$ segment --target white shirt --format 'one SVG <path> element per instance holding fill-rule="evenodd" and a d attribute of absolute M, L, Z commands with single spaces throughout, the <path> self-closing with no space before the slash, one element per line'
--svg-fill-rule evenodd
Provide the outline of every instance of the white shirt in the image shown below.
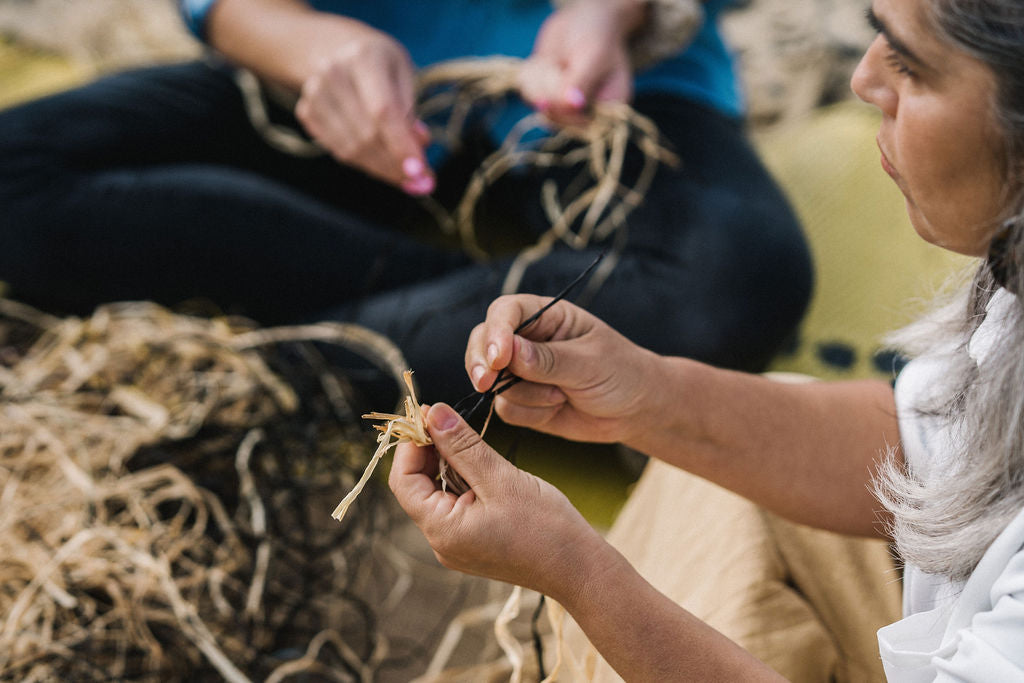
<path fill-rule="evenodd" d="M 923 572 L 908 564 L 904 576 L 904 619 L 879 630 L 878 635 L 881 656 L 889 682 L 975 681 L 989 683 L 1024 682 L 1024 513 L 1023 509 L 989 548 L 966 583 L 956 583 Z M 914 401 L 944 376 L 941 359 L 923 358 L 911 362 L 900 375 L 896 388 L 902 446 L 908 463 L 915 476 L 929 477 L 943 469 L 953 437 L 942 421 L 914 412 Z M 985 319 L 968 344 L 968 352 L 978 363 L 998 339 L 1003 315 L 1015 299 L 1002 289 L 990 300 Z"/>

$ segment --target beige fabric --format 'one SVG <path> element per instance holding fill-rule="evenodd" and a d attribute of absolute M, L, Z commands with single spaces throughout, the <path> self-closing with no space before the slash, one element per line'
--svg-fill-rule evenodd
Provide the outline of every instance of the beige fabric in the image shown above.
<path fill-rule="evenodd" d="M 721 488 L 661 462 L 651 460 L 608 538 L 654 586 L 737 642 L 792 681 L 883 681 L 875 632 L 881 626 L 899 618 L 901 589 L 888 546 L 881 541 L 854 539 L 790 523 Z M 621 681 L 590 645 L 575 624 L 569 624 L 567 643 L 587 681 Z"/>

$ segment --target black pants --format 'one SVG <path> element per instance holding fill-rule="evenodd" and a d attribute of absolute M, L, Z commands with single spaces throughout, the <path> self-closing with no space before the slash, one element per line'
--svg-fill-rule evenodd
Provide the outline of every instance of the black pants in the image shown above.
<path fill-rule="evenodd" d="M 324 157 L 303 160 L 272 149 L 250 126 L 229 70 L 198 62 L 126 72 L 0 113 L 0 279 L 10 284 L 12 296 L 54 312 L 86 313 L 99 303 L 144 298 L 171 305 L 199 296 L 268 324 L 328 318 L 357 322 L 388 335 L 400 346 L 422 387 L 423 401 L 452 400 L 470 391 L 462 360 L 467 335 L 499 292 L 510 257 L 479 265 L 456 249 L 414 236 L 433 220 L 418 201 Z M 678 169 L 660 168 L 643 205 L 628 216 L 628 244 L 611 276 L 586 306 L 636 342 L 661 353 L 684 355 L 726 367 L 760 371 L 800 321 L 811 292 L 812 270 L 806 242 L 789 206 L 750 148 L 739 123 L 707 108 L 670 96 L 639 96 L 634 107 L 654 120 L 683 163 Z M 538 202 L 543 174 L 526 171 L 510 174 L 486 194 L 478 212 L 484 229 L 528 244 L 549 226 Z M 594 245 L 580 252 L 561 247 L 527 270 L 519 291 L 554 295 L 578 275 L 602 247 Z M 438 197 L 449 202 L 461 194 L 467 173 L 489 149 L 468 143 L 464 152 L 439 170 Z"/>

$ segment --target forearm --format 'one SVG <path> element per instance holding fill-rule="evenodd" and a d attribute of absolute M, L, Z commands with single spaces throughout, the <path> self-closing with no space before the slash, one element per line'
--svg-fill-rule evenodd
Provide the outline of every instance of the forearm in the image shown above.
<path fill-rule="evenodd" d="M 888 449 L 899 449 L 899 436 L 892 387 L 881 381 L 783 383 L 750 374 L 721 370 L 680 358 L 664 358 L 659 361 L 657 390 L 649 392 L 651 402 L 635 413 L 642 416 L 624 442 L 630 447 L 706 478 L 792 520 L 845 533 L 880 535 L 880 507 L 871 492 L 871 479 Z"/>
<path fill-rule="evenodd" d="M 637 573 L 617 551 L 606 544 L 580 562 L 580 574 L 567 581 L 563 593 L 550 593 L 571 614 L 595 647 L 625 681 L 779 681 L 781 677 L 740 647 L 659 592 Z"/>
<path fill-rule="evenodd" d="M 514 466 L 492 449 L 450 406 L 435 403 L 425 414 L 426 427 L 433 441 L 432 447 L 417 447 L 408 443 L 397 446 L 388 481 L 399 503 L 426 536 L 437 558 L 446 567 L 527 587 L 549 596 L 567 609 L 608 662 L 628 681 L 724 680 L 729 681 L 778 680 L 767 667 L 653 588 L 572 506 L 568 499 L 552 485 Z M 471 490 L 457 497 L 436 479 L 441 457 L 461 475 Z"/>
<path fill-rule="evenodd" d="M 640 29 L 648 19 L 648 0 L 599 0 L 613 12 L 617 22 L 623 28 L 623 32 L 627 37 Z"/>
<path fill-rule="evenodd" d="M 330 23 L 355 30 L 360 24 L 354 20 L 340 16 L 318 12 L 301 0 L 219 0 L 208 15 L 206 31 L 209 44 L 232 62 L 250 69 L 262 77 L 297 92 L 315 68 L 314 60 L 332 46 L 319 44 L 329 40 L 339 47 L 336 31 L 325 32 L 324 28 Z"/>

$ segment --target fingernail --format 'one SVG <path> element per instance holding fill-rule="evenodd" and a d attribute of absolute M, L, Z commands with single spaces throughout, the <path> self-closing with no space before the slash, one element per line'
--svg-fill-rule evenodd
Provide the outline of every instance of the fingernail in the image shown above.
<path fill-rule="evenodd" d="M 471 374 L 472 382 L 474 386 L 478 385 L 480 380 L 485 373 L 487 369 L 480 365 L 472 367 Z"/>
<path fill-rule="evenodd" d="M 521 337 L 515 337 L 514 340 L 516 354 L 520 360 L 527 363 L 532 359 L 534 352 L 532 344 Z"/>
<path fill-rule="evenodd" d="M 538 111 L 542 112 L 546 112 L 550 106 L 550 102 L 546 99 L 541 99 L 536 101 L 535 105 Z"/>
<path fill-rule="evenodd" d="M 445 404 L 435 404 L 431 409 L 428 415 L 428 419 L 432 427 L 440 431 L 447 431 L 455 427 L 458 421 L 458 417 L 452 408 Z"/>
<path fill-rule="evenodd" d="M 429 176 L 424 176 L 407 181 L 402 184 L 402 189 L 408 194 L 416 196 L 420 196 L 430 194 L 435 188 L 435 181 L 433 177 Z"/>
<path fill-rule="evenodd" d="M 586 103 L 586 99 L 584 94 L 580 88 L 576 87 L 571 87 L 566 91 L 565 98 L 567 103 L 574 108 L 579 109 L 583 108 Z"/>
<path fill-rule="evenodd" d="M 487 363 L 492 366 L 499 354 L 498 348 L 496 344 L 490 344 L 487 349 L 486 355 Z"/>
<path fill-rule="evenodd" d="M 403 161 L 402 166 L 404 174 L 411 179 L 417 179 L 423 175 L 425 168 L 423 161 L 416 157 L 408 157 Z"/>
<path fill-rule="evenodd" d="M 430 128 L 424 121 L 417 119 L 413 124 L 419 134 L 425 137 L 430 135 Z"/>

